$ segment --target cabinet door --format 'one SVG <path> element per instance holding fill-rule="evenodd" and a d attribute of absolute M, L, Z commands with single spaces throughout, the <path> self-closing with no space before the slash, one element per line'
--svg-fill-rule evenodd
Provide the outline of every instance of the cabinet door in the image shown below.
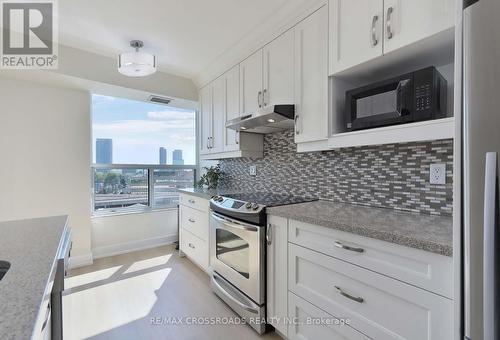
<path fill-rule="evenodd" d="M 454 0 L 384 0 L 384 54 L 445 30 L 454 27 Z"/>
<path fill-rule="evenodd" d="M 262 68 L 263 64 L 263 57 L 262 50 L 259 50 L 249 57 L 240 63 L 240 104 L 241 108 L 240 113 L 245 114 L 250 114 L 256 112 L 260 106 L 263 84 L 262 83 L 263 72 Z"/>
<path fill-rule="evenodd" d="M 330 74 L 334 74 L 382 55 L 383 0 L 329 0 L 329 7 L 330 33 Z M 415 1 L 415 3 L 420 3 L 420 1 Z"/>
<path fill-rule="evenodd" d="M 267 314 L 270 322 L 282 335 L 287 336 L 287 325 L 285 321 L 288 314 L 288 309 L 287 294 L 288 290 L 287 279 L 288 276 L 287 271 L 287 250 L 288 242 L 287 238 L 288 232 L 288 222 L 285 218 L 273 216 L 269 216 L 268 224 L 267 247 Z"/>
<path fill-rule="evenodd" d="M 221 76 L 213 82 L 213 103 L 212 126 L 211 153 L 218 153 L 224 151 L 224 139 L 225 121 L 226 99 L 226 88 L 225 77 Z"/>
<path fill-rule="evenodd" d="M 264 55 L 264 71 L 263 106 L 279 104 L 294 104 L 294 30 L 290 29 L 264 47 L 263 51 Z"/>
<path fill-rule="evenodd" d="M 328 138 L 328 42 L 328 15 L 327 6 L 324 6 L 307 18 L 298 24 L 295 28 L 295 73 L 296 77 L 295 90 L 296 116 L 295 139 L 296 143 L 322 140 Z"/>
<path fill-rule="evenodd" d="M 212 130 L 211 123 L 212 117 L 212 85 L 210 84 L 200 90 L 200 129 L 200 147 L 199 151 L 201 155 L 210 154 L 210 139 L 212 135 Z"/>
<path fill-rule="evenodd" d="M 226 93 L 225 114 L 225 122 L 240 117 L 240 93 L 239 89 L 240 85 L 240 75 L 239 64 L 230 70 L 224 75 L 225 79 Z M 234 151 L 239 149 L 239 134 L 235 130 L 229 129 L 225 129 L 224 146 L 224 151 Z"/>

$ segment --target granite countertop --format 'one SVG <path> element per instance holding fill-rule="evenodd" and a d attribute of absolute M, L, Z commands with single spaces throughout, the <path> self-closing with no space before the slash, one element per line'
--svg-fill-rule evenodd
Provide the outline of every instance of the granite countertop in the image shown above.
<path fill-rule="evenodd" d="M 12 265 L 0 282 L 0 339 L 30 339 L 39 312 L 46 287 L 50 277 L 61 239 L 65 231 L 68 216 L 51 217 L 14 221 L 0 222 L 0 260 L 7 261 Z"/>
<path fill-rule="evenodd" d="M 230 190 L 220 189 L 195 188 L 188 188 L 184 189 L 178 189 L 179 192 L 207 199 L 209 199 L 213 196 L 219 195 L 221 196 L 229 194 L 234 194 L 235 192 Z"/>
<path fill-rule="evenodd" d="M 368 207 L 364 206 L 326 201 L 321 200 L 312 202 L 268 208 L 266 213 L 273 215 L 331 228 L 338 230 L 414 248 L 419 249 L 446 256 L 452 256 L 453 252 L 452 243 L 452 218 L 397 211 L 388 209 Z"/>

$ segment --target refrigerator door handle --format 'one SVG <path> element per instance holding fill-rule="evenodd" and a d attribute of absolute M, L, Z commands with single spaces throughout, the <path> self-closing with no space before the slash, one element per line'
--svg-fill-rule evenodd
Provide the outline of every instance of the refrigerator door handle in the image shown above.
<path fill-rule="evenodd" d="M 498 214 L 499 210 L 498 193 L 498 165 L 496 152 L 486 152 L 485 176 L 484 199 L 483 254 L 483 330 L 484 334 L 483 339 L 496 339 L 495 329 L 496 311 L 496 295 L 496 276 L 497 268 L 496 258 L 497 256 L 495 248 L 498 237 Z"/>

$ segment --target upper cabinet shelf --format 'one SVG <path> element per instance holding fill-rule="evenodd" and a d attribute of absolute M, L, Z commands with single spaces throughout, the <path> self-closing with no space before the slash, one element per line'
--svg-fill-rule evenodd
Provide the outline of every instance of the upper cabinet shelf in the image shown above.
<path fill-rule="evenodd" d="M 298 152 L 309 152 L 321 150 L 363 146 L 413 142 L 449 139 L 454 138 L 455 124 L 453 117 L 439 119 L 377 128 L 350 132 L 338 133 L 331 136 L 327 141 L 320 143 L 306 143 L 298 145 Z"/>

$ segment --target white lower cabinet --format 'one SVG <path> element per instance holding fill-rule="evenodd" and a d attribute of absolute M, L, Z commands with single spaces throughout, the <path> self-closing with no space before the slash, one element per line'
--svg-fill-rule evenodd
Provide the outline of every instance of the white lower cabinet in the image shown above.
<path fill-rule="evenodd" d="M 189 258 L 197 264 L 206 271 L 208 271 L 209 264 L 208 247 L 208 242 L 204 241 L 183 228 L 180 228 L 179 242 L 181 251 Z"/>
<path fill-rule="evenodd" d="M 290 313 L 290 320 L 288 328 L 288 338 L 291 340 L 315 340 L 320 339 L 343 340 L 370 340 L 366 336 L 350 327 L 345 320 L 336 318 L 332 316 L 301 298 L 290 292 L 288 295 L 288 301 Z"/>
<path fill-rule="evenodd" d="M 268 216 L 267 277 L 267 312 L 269 321 L 280 334 L 290 339 L 321 339 L 440 340 L 452 339 L 453 323 L 453 300 L 448 284 L 452 276 L 452 263 L 451 258 L 419 250 L 306 223 L 275 216 Z M 288 278 L 284 283 L 283 276 Z"/>
<path fill-rule="evenodd" d="M 451 300 L 379 274 L 337 259 L 293 244 L 289 244 L 289 291 L 303 298 L 333 316 L 346 318 L 350 320 L 350 326 L 373 339 L 389 340 L 394 339 L 431 340 L 438 339 L 443 340 L 452 338 L 452 327 L 453 305 Z"/>
<path fill-rule="evenodd" d="M 206 199 L 183 193 L 180 194 L 179 217 L 179 250 L 199 266 L 206 272 L 210 272 L 209 263 L 209 201 Z"/>
<path fill-rule="evenodd" d="M 287 326 L 286 322 L 288 314 L 287 301 L 287 270 L 288 246 L 287 235 L 288 229 L 287 227 L 288 223 L 287 219 L 280 217 L 270 216 L 268 220 L 267 235 L 267 314 L 269 323 L 274 326 L 276 330 L 287 337 Z"/>

